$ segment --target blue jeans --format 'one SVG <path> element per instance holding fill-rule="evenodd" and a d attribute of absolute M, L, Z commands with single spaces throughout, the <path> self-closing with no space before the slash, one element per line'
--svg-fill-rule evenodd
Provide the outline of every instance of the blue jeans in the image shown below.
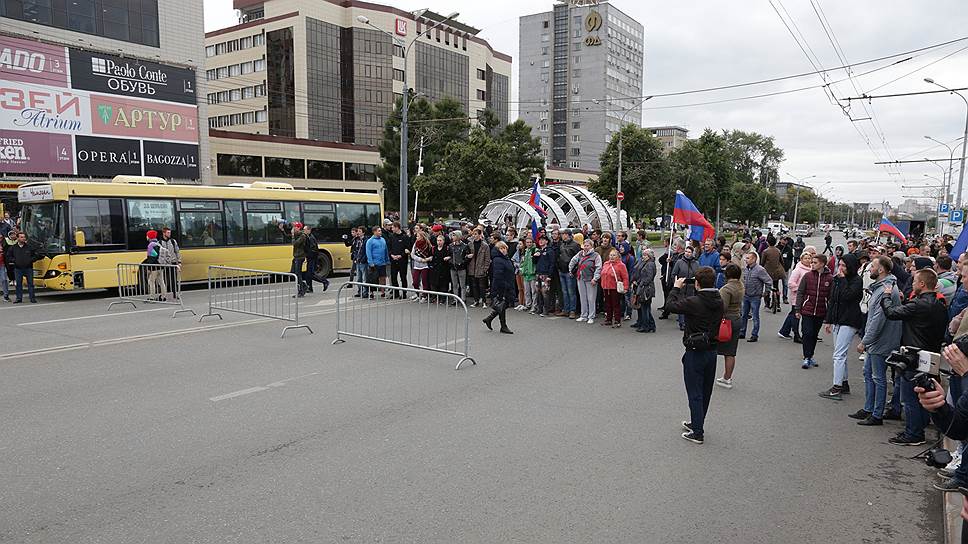
<path fill-rule="evenodd" d="M 705 351 L 697 351 L 687 350 L 682 357 L 684 381 L 687 394 L 690 416 L 690 423 L 694 433 L 700 437 L 704 436 L 704 420 L 707 413 L 715 380 L 717 361 L 717 354 L 715 350 Z"/>
<path fill-rule="evenodd" d="M 864 365 L 865 391 L 865 401 L 864 410 L 871 413 L 875 418 L 880 419 L 883 417 L 886 400 L 886 356 L 869 353 L 866 354 Z"/>
<path fill-rule="evenodd" d="M 905 429 L 905 433 L 909 438 L 924 439 L 924 430 L 930 421 L 928 412 L 922 407 L 914 390 L 914 383 L 902 375 L 900 382 L 900 393 L 902 398 L 904 415 Z M 899 375 L 904 374 L 899 371 Z"/>
<path fill-rule="evenodd" d="M 760 325 L 760 316 L 759 314 L 762 301 L 762 296 L 754 296 L 744 295 L 742 306 L 740 334 L 745 336 L 749 319 L 752 311 L 753 327 L 751 337 L 758 337 Z"/>
<path fill-rule="evenodd" d="M 857 333 L 857 329 L 844 325 L 834 325 L 833 332 L 835 338 L 833 356 L 833 385 L 839 387 L 848 377 L 848 369 L 847 360 L 854 337 Z"/>
<path fill-rule="evenodd" d="M 6 299 L 9 297 L 9 288 L 8 283 L 7 270 L 6 266 L 0 266 L 0 288 L 2 288 L 3 298 Z"/>
<path fill-rule="evenodd" d="M 795 310 L 791 309 L 784 321 L 779 332 L 784 336 L 788 336 L 792 333 L 795 338 L 801 338 L 800 327 L 800 321 L 796 316 Z"/>
<path fill-rule="evenodd" d="M 562 310 L 565 312 L 572 313 L 576 311 L 577 293 L 577 279 L 569 273 L 559 273 L 559 277 L 563 296 L 563 306 Z"/>
<path fill-rule="evenodd" d="M 22 302 L 23 298 L 23 280 L 26 279 L 29 299 L 32 301 L 36 301 L 33 280 L 33 268 L 14 268 L 16 301 Z"/>
<path fill-rule="evenodd" d="M 367 279 L 367 265 L 363 263 L 357 263 L 355 266 L 355 281 L 358 283 L 366 283 Z M 356 293 L 362 297 L 368 296 L 368 288 L 361 286 L 359 286 Z"/>
<path fill-rule="evenodd" d="M 638 319 L 633 327 L 645 330 L 656 331 L 656 324 L 653 316 L 651 310 L 652 299 L 648 299 L 641 302 L 639 309 L 637 311 L 638 315 Z"/>

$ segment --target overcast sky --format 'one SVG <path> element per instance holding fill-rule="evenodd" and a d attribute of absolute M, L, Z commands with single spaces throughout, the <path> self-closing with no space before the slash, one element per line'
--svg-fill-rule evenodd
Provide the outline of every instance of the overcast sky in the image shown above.
<path fill-rule="evenodd" d="M 857 102 L 849 112 L 856 120 L 874 114 L 875 121 L 851 122 L 820 88 L 766 98 L 684 107 L 672 107 L 824 84 L 820 75 L 725 91 L 654 98 L 645 103 L 644 125 L 680 125 L 696 137 L 704 128 L 749 130 L 772 136 L 787 155 L 780 172 L 802 177 L 817 175 L 807 183 L 817 186 L 829 181 L 823 191 L 839 201 L 900 203 L 905 195 L 923 195 L 924 189 L 902 189 L 902 185 L 937 184 L 923 175 L 941 176 L 942 170 L 930 163 L 910 164 L 892 168 L 873 165 L 875 161 L 947 158 L 950 151 L 923 138 L 926 134 L 950 144 L 964 133 L 966 106 L 957 96 L 945 94 L 873 100 L 867 111 Z M 679 2 L 648 0 L 616 0 L 611 3 L 641 22 L 645 29 L 644 94 L 676 92 L 796 74 L 814 70 L 768 0 L 710 0 Z M 846 59 L 852 64 L 968 36 L 968 17 L 964 0 L 854 0 L 850 1 L 812 0 L 821 8 Z M 936 89 L 922 80 L 928 76 L 950 88 L 968 87 L 968 48 L 968 40 L 920 53 L 903 63 L 862 76 L 857 75 L 905 57 L 854 68 L 855 79 L 830 86 L 835 97 L 913 92 Z M 478 28 L 492 47 L 515 57 L 511 88 L 511 118 L 516 117 L 517 83 L 518 16 L 551 10 L 552 0 L 492 0 L 485 2 L 422 0 L 399 0 L 387 2 L 403 10 L 429 8 L 441 13 L 460 10 L 459 20 Z M 782 14 L 785 9 L 824 69 L 842 65 L 809 0 L 772 0 Z M 204 0 L 207 31 L 237 23 L 231 0 Z M 846 78 L 845 70 L 829 71 L 830 82 Z M 956 163 L 952 191 L 957 192 L 958 167 Z M 895 82 L 887 82 L 916 70 Z"/>

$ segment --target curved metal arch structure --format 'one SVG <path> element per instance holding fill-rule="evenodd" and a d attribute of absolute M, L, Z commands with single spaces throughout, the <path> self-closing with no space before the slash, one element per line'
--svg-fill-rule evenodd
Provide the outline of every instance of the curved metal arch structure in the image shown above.
<path fill-rule="evenodd" d="M 608 202 L 599 198 L 583 187 L 568 185 L 554 185 L 541 188 L 542 205 L 548 215 L 544 223 L 576 227 L 587 224 L 603 230 L 616 230 L 615 209 Z M 529 205 L 530 191 L 525 190 L 510 194 L 502 198 L 493 200 L 484 207 L 479 216 L 482 221 L 487 220 L 494 224 L 502 224 L 509 214 L 517 229 L 527 228 L 533 220 L 541 222 L 539 214 Z M 627 214 L 622 212 L 622 222 L 627 224 Z M 564 205 L 570 207 L 569 211 L 565 212 Z"/>

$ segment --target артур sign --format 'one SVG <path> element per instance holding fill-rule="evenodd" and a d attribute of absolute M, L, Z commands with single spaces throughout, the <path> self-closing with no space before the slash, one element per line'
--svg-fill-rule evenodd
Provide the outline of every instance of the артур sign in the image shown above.
<path fill-rule="evenodd" d="M 197 108 L 193 106 L 186 106 L 170 103 L 123 98 L 117 96 L 91 95 L 91 113 L 94 134 L 121 136 L 131 138 L 159 140 L 169 140 L 198 143 Z"/>

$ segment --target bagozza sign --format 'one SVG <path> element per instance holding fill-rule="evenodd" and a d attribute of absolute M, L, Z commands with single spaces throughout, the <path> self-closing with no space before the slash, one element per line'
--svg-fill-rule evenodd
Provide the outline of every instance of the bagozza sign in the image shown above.
<path fill-rule="evenodd" d="M 197 101 L 195 83 L 196 75 L 193 70 L 165 65 L 148 61 L 82 50 L 70 49 L 70 71 L 72 88 L 154 100 L 168 101 L 195 105 Z"/>
<path fill-rule="evenodd" d="M 200 179 L 199 170 L 198 146 L 193 145 L 144 140 L 143 145 L 143 155 L 144 175 L 180 179 Z"/>

